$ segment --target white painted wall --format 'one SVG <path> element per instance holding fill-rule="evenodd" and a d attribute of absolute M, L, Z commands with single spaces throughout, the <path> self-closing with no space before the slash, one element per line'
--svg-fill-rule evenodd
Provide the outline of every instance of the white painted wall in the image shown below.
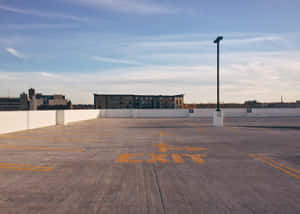
<path fill-rule="evenodd" d="M 140 109 L 142 110 L 137 110 L 135 113 L 135 117 L 140 118 L 178 118 L 189 117 L 189 114 L 187 109 Z"/>
<path fill-rule="evenodd" d="M 56 111 L 1 111 L 0 114 L 0 134 L 8 133 L 13 132 L 43 127 L 56 125 Z"/>
<path fill-rule="evenodd" d="M 64 118 L 64 114 L 65 116 L 64 110 L 57 110 L 56 113 L 56 124 L 59 125 L 65 125 Z"/>
<path fill-rule="evenodd" d="M 189 109 L 103 109 L 100 113 L 100 117 L 107 118 L 172 118 L 195 117 L 212 117 L 212 116 L 215 111 L 215 109 L 194 109 L 194 113 L 189 113 Z M 245 109 L 225 109 L 224 112 L 225 116 L 230 117 L 235 116 L 239 117 L 240 116 L 246 116 L 247 114 Z"/>
<path fill-rule="evenodd" d="M 100 116 L 100 110 L 58 110 L 56 116 L 57 125 L 58 124 L 66 125 L 70 123 L 75 122 L 93 119 L 99 118 Z"/>
<path fill-rule="evenodd" d="M 55 126 L 56 124 L 56 111 L 54 110 L 50 111 L 28 111 L 28 129 L 41 128 L 39 127 Z"/>
<path fill-rule="evenodd" d="M 195 118 L 208 117 L 212 117 L 216 109 L 194 109 L 194 113 L 189 113 L 189 109 L 104 109 L 100 111 L 100 117 L 107 118 L 170 118 L 190 117 Z M 287 117 L 291 117 L 300 116 L 300 108 L 277 108 L 253 109 L 253 113 L 247 113 L 245 109 L 232 108 L 234 109 L 223 109 L 224 117 L 283 117 L 283 116 Z"/>
<path fill-rule="evenodd" d="M 194 109 L 194 113 L 189 113 L 189 109 L 105 109 L 99 110 L 69 110 L 47 111 L 4 111 L 0 112 L 0 134 L 31 129 L 44 127 L 59 124 L 66 125 L 70 123 L 99 118 L 171 118 L 190 117 L 194 118 L 208 117 L 212 118 L 215 109 Z M 300 108 L 270 108 L 268 109 L 253 109 L 253 113 L 247 113 L 245 109 L 224 109 L 224 117 L 300 117 Z"/>
<path fill-rule="evenodd" d="M 26 111 L 1 111 L 0 114 L 0 134 L 18 131 L 25 130 L 27 129 L 28 125 L 28 119 L 27 121 L 28 116 L 28 112 Z"/>
<path fill-rule="evenodd" d="M 159 118 L 178 117 L 188 117 L 189 115 L 188 110 L 184 109 L 102 109 L 100 113 L 100 117 L 107 118 Z"/>
<path fill-rule="evenodd" d="M 266 109 L 267 108 L 263 109 L 253 109 L 253 112 L 249 114 L 253 117 L 297 117 L 295 116 L 299 117 L 300 115 L 300 108 L 272 108 Z"/>

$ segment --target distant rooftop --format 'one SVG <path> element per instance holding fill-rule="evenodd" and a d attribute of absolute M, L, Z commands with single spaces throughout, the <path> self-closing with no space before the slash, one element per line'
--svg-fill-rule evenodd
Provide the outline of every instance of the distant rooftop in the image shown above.
<path fill-rule="evenodd" d="M 184 95 L 185 94 L 171 95 L 147 95 L 131 94 L 98 94 L 94 93 L 94 96 L 143 96 L 147 97 L 147 96 L 151 97 L 149 96 L 154 97 L 183 97 Z"/>

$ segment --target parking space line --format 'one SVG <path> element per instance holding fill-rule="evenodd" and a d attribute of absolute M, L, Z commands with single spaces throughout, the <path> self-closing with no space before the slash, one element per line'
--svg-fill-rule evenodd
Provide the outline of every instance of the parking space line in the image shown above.
<path fill-rule="evenodd" d="M 206 131 L 206 129 L 197 127 L 196 129 L 195 127 L 196 130 L 201 132 Z"/>
<path fill-rule="evenodd" d="M 248 154 L 255 159 L 256 159 L 277 169 L 293 177 L 295 177 L 295 178 L 300 180 L 300 176 L 291 172 L 284 168 L 278 166 L 269 161 L 265 160 L 266 158 L 265 156 L 261 155 L 259 156 L 255 154 Z M 275 161 L 271 159 L 273 162 Z M 295 170 L 294 168 L 293 171 Z M 269 157 L 268 159 L 270 159 Z M 296 171 L 298 171 L 297 169 Z"/>
<path fill-rule="evenodd" d="M 22 136 L 12 136 L 9 135 L 5 136 L 1 136 L 0 139 L 24 139 L 41 140 L 65 140 L 75 142 L 98 142 L 98 140 L 94 140 L 78 139 L 69 139 L 66 137 L 47 136 L 42 137 L 34 136 L 26 136 L 28 135 Z"/>
<path fill-rule="evenodd" d="M 92 135 L 107 136 L 113 135 L 111 134 L 113 133 L 109 133 L 107 132 L 108 133 L 104 133 L 90 132 L 80 132 L 80 135 L 87 135 L 85 136 Z"/>
<path fill-rule="evenodd" d="M 248 127 L 247 126 L 247 131 L 262 132 L 268 134 L 277 134 L 277 135 L 281 133 L 277 131 L 279 130 L 277 130 L 264 128 L 262 128 Z"/>
<path fill-rule="evenodd" d="M 225 126 L 224 125 L 225 129 L 233 131 L 240 132 L 240 130 L 236 128 L 234 128 L 231 126 Z"/>
<path fill-rule="evenodd" d="M 40 171 L 47 172 L 53 169 L 52 167 L 33 166 L 31 165 L 16 164 L 4 163 L 0 163 L 0 169 L 14 169 L 19 170 L 36 171 Z"/>
<path fill-rule="evenodd" d="M 187 151 L 198 151 L 209 150 L 207 148 L 195 147 L 185 146 L 187 147 L 185 147 Z"/>
<path fill-rule="evenodd" d="M 0 150 L 1 148 L 6 149 L 22 149 L 33 150 L 37 150 L 54 151 L 58 151 L 75 152 L 82 152 L 82 149 L 68 149 L 58 148 L 42 147 L 25 146 L 13 145 L 0 145 Z"/>
<path fill-rule="evenodd" d="M 164 132 L 158 132 L 158 133 L 160 136 L 165 135 L 167 134 Z"/>
<path fill-rule="evenodd" d="M 281 163 L 279 163 L 279 162 L 272 159 L 263 155 L 259 154 L 256 155 L 259 156 L 272 162 L 281 166 L 282 167 L 287 169 L 296 173 L 299 173 L 300 175 L 300 170 L 297 170 L 287 166 Z"/>

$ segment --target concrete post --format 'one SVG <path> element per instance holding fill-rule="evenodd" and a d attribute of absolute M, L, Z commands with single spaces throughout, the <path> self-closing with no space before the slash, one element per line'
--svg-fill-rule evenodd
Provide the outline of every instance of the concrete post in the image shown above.
<path fill-rule="evenodd" d="M 216 127 L 222 127 L 224 126 L 223 122 L 224 118 L 223 111 L 221 110 L 219 111 L 215 111 L 213 114 L 213 126 Z"/>

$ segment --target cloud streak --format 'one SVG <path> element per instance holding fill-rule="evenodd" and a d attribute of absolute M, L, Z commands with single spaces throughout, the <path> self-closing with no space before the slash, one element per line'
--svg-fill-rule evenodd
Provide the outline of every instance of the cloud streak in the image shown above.
<path fill-rule="evenodd" d="M 23 24 L 7 24 L 5 25 L 0 25 L 1 30 L 2 29 L 15 30 L 26 30 L 43 29 L 58 29 L 75 28 L 79 26 L 80 25 L 73 24 L 75 25 L 69 24 L 33 24 L 29 25 Z"/>
<path fill-rule="evenodd" d="M 45 71 L 41 72 L 16 72 L 12 71 L 0 72 L 0 78 L 6 79 L 0 87 L 0 93 L 8 88 L 13 88 L 19 93 L 31 87 L 35 87 L 39 91 L 46 93 L 61 93 L 65 94 L 72 99 L 73 103 L 93 103 L 92 93 L 128 93 L 170 94 L 185 93 L 185 102 L 215 102 L 216 72 L 216 65 L 174 66 L 139 66 L 131 68 L 125 68 L 85 72 L 83 73 L 65 72 L 60 74 Z M 299 74 L 300 64 L 298 61 L 300 53 L 287 53 L 271 55 L 264 53 L 260 56 L 253 52 L 254 57 L 244 57 L 248 59 L 245 63 L 243 58 L 236 57 L 240 54 L 236 53 L 234 62 L 227 62 L 222 65 L 221 74 L 222 93 L 221 95 L 222 101 L 229 102 L 244 102 L 245 100 L 254 99 L 261 101 L 276 101 L 280 100 L 280 96 L 284 96 L 287 101 L 292 101 L 299 100 L 300 80 Z"/>
<path fill-rule="evenodd" d="M 0 10 L 6 11 L 8 12 L 20 14 L 25 15 L 29 15 L 41 17 L 45 18 L 58 19 L 63 19 L 75 21 L 89 21 L 87 20 L 89 19 L 76 16 L 63 14 L 62 13 L 48 12 L 33 10 L 28 10 L 12 7 L 11 7 L 4 5 L 0 5 Z"/>
<path fill-rule="evenodd" d="M 149 1 L 141 0 L 66 0 L 70 2 L 75 2 L 84 6 L 91 7 L 97 7 L 103 9 L 107 9 L 113 11 L 121 12 L 125 13 L 142 14 L 148 15 L 153 14 L 171 14 L 176 13 L 180 10 L 172 7 L 160 4 Z"/>
<path fill-rule="evenodd" d="M 24 59 L 25 57 L 25 56 L 15 49 L 13 48 L 5 48 L 6 52 L 12 55 L 13 56 L 18 57 L 16 58 Z"/>
<path fill-rule="evenodd" d="M 212 46 L 212 41 L 207 40 L 197 41 L 187 41 L 188 39 L 187 37 L 186 40 L 182 41 L 183 40 L 177 41 L 165 41 L 161 40 L 155 41 L 138 42 L 135 44 L 137 47 L 150 48 L 177 48 L 175 49 L 182 48 L 188 48 L 192 49 L 202 47 L 208 47 Z M 264 37 L 252 37 L 239 39 L 235 38 L 231 38 L 224 40 L 224 44 L 231 46 L 244 45 L 269 41 L 273 42 L 277 41 L 282 40 L 282 38 L 278 36 L 266 36 Z"/>
<path fill-rule="evenodd" d="M 118 59 L 105 57 L 95 56 L 91 57 L 92 60 L 97 61 L 109 63 L 120 64 L 135 65 L 141 65 L 141 63 L 133 61 L 127 60 Z"/>

